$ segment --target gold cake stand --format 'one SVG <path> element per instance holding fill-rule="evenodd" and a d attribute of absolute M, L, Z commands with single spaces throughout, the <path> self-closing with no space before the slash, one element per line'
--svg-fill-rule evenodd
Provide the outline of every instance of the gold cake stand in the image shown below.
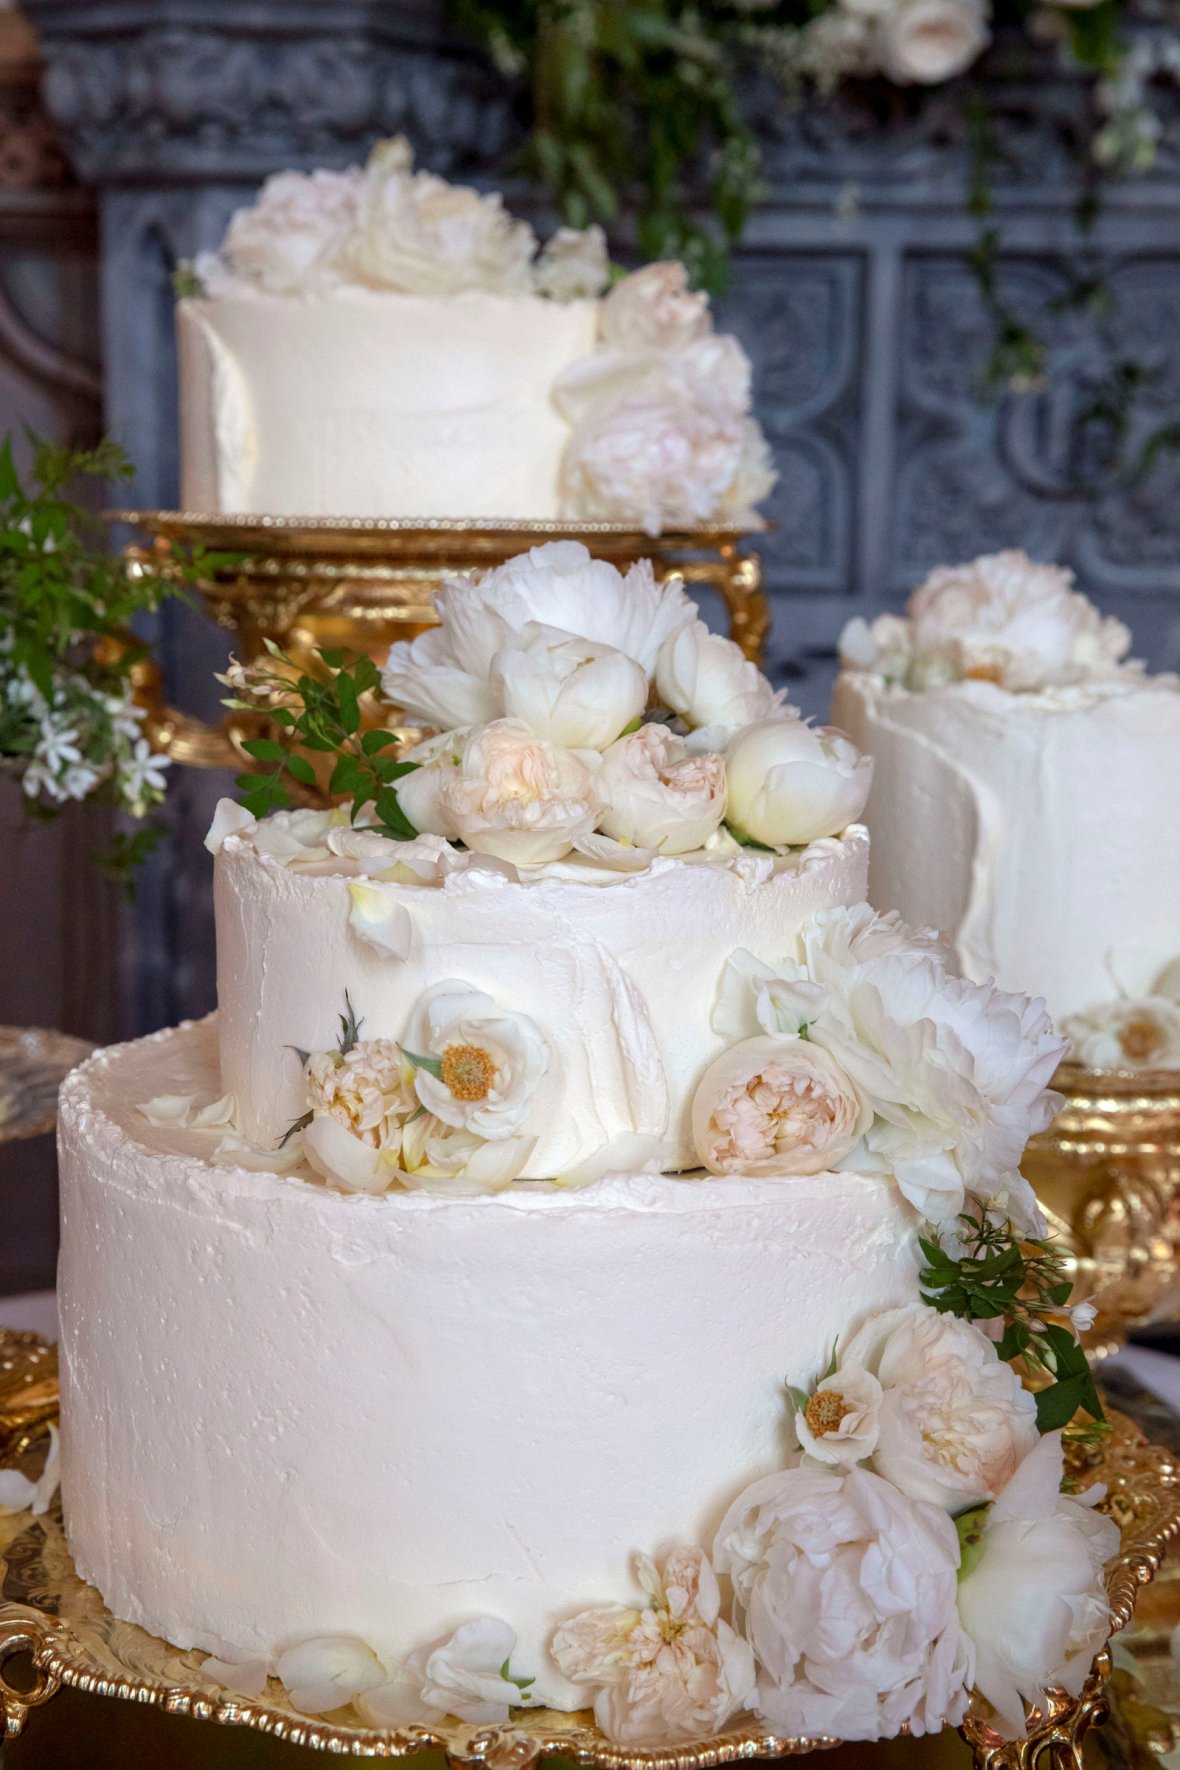
<path fill-rule="evenodd" d="M 608 1742 L 587 1714 L 521 1709 L 505 1727 L 475 1727 L 449 1719 L 435 1727 L 388 1731 L 367 1729 L 344 1718 L 308 1719 L 292 1710 L 277 1682 L 258 1700 L 232 1695 L 201 1674 L 199 1652 L 184 1652 L 109 1614 L 97 1592 L 77 1577 L 70 1560 L 58 1506 L 42 1519 L 0 1518 L 0 1740 L 20 1735 L 32 1712 L 66 1686 L 232 1727 L 248 1728 L 305 1747 L 355 1758 L 394 1759 L 435 1750 L 455 1766 L 488 1766 L 490 1770 L 525 1770 L 552 1755 L 604 1770 L 700 1770 L 741 1760 L 782 1758 L 839 1746 L 833 1738 L 790 1738 L 748 1727 L 667 1751 L 624 1750 Z M 1115 1633 L 1131 1622 L 1140 1590 L 1156 1575 L 1169 1543 L 1180 1533 L 1180 1464 L 1168 1451 L 1150 1444 L 1125 1416 L 1115 1414 L 1112 1433 L 1100 1448 L 1072 1446 L 1072 1472 L 1086 1484 L 1102 1480 L 1109 1490 L 1103 1506 L 1121 1527 L 1121 1549 L 1106 1571 Z M 1083 1694 L 1075 1700 L 1059 1693 L 1023 1739 L 1007 1743 L 970 1716 L 962 1730 L 978 1770 L 1080 1770 L 1083 1736 L 1107 1718 L 1112 1655 L 1109 1645 L 1098 1655 Z M 46 1428 L 58 1410 L 55 1353 L 34 1335 L 0 1332 L 0 1465 L 37 1469 Z"/>
<path fill-rule="evenodd" d="M 651 536 L 627 523 L 442 519 L 299 518 L 147 510 L 107 512 L 107 520 L 143 531 L 151 543 L 125 549 L 127 571 L 181 578 L 178 562 L 196 548 L 211 559 L 198 588 L 207 612 L 218 625 L 236 633 L 238 654 L 246 664 L 262 655 L 264 639 L 277 643 L 303 668 L 321 647 L 368 653 L 382 662 L 393 640 L 411 638 L 435 622 L 432 597 L 449 574 L 493 567 L 532 547 L 562 538 L 580 541 L 595 555 L 624 570 L 639 559 L 650 559 L 659 579 L 676 576 L 719 593 L 728 612 L 730 635 L 757 662 L 771 621 L 758 558 L 742 546 L 754 530 L 728 525 L 703 524 Z M 217 767 L 239 765 L 242 740 L 258 730 L 234 714 L 214 728 L 161 704 L 158 675 L 146 666 L 139 685 L 149 708 L 149 731 L 155 746 L 184 764 Z"/>
<path fill-rule="evenodd" d="M 1053 1231 L 1070 1251 L 1077 1294 L 1092 1297 L 1099 1313 L 1085 1340 L 1096 1357 L 1115 1349 L 1133 1327 L 1180 1317 L 1180 1070 L 1092 1070 L 1070 1062 L 1060 1067 L 1053 1084 L 1065 1095 L 1065 1104 L 1049 1130 L 1031 1140 L 1021 1167 L 1041 1199 Z"/>

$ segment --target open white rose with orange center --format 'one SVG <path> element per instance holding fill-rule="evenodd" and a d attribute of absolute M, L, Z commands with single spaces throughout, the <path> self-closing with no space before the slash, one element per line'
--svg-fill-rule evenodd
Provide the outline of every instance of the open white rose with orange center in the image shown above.
<path fill-rule="evenodd" d="M 420 1001 L 403 1039 L 402 1054 L 412 1068 L 411 1085 L 419 1103 L 441 1124 L 489 1142 L 515 1137 L 526 1123 L 538 1085 L 549 1067 L 550 1047 L 532 1017 L 499 1009 L 492 998 L 455 980 L 436 985 Z"/>
<path fill-rule="evenodd" d="M 692 1104 L 693 1143 L 702 1162 L 712 1173 L 777 1176 L 818 1174 L 834 1167 L 848 1155 L 862 1136 L 870 1119 L 847 1075 L 829 1055 L 805 1039 L 761 1036 L 735 1044 L 710 1064 L 697 1087 Z"/>
<path fill-rule="evenodd" d="M 1180 1004 L 1164 995 L 1151 995 L 1140 998 L 1116 1000 L 1065 1016 L 1061 1028 L 1072 1044 L 1071 1057 L 1092 1068 L 1143 1069 L 1180 1067 Z"/>
<path fill-rule="evenodd" d="M 805 845 L 819 838 L 838 835 L 861 815 L 872 779 L 872 763 L 841 733 L 830 728 L 813 728 L 797 717 L 784 715 L 762 720 L 736 731 L 725 752 L 729 783 L 729 822 L 744 835 L 770 848 Z"/>
<path fill-rule="evenodd" d="M 692 754 L 684 740 L 659 723 L 650 723 L 621 738 L 606 750 L 594 783 L 604 806 L 599 821 L 599 830 L 618 841 L 669 855 L 700 849 L 720 825 L 726 810 L 726 770 L 719 754 Z"/>
<path fill-rule="evenodd" d="M 409 754 L 424 765 L 398 782 L 399 803 L 418 830 L 462 840 L 468 848 L 520 866 L 536 866 L 563 858 L 579 839 L 594 830 L 602 806 L 593 773 L 579 756 L 538 737 L 520 720 L 500 719 L 445 740 L 432 740 Z"/>

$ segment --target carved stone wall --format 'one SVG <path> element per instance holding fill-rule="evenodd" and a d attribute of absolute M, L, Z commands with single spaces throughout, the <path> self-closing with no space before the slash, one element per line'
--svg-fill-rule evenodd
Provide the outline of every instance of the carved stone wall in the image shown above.
<path fill-rule="evenodd" d="M 1131 471 L 1142 441 L 1160 421 L 1175 417 L 1180 386 L 1180 131 L 1173 116 L 1152 175 L 1111 195 L 1081 254 L 1071 218 L 1076 195 L 1072 153 L 1084 89 L 1047 62 L 997 86 L 1002 298 L 1050 339 L 1051 373 L 1043 390 L 983 395 L 992 326 L 963 256 L 979 234 L 964 202 L 968 168 L 963 113 L 954 96 L 892 95 L 882 117 L 834 106 L 792 111 L 770 85 L 755 92 L 770 188 L 739 256 L 721 315 L 753 356 L 759 409 L 780 469 L 764 551 L 776 615 L 769 662 L 810 712 L 825 712 L 837 631 L 851 613 L 897 604 L 918 575 L 936 562 L 1011 543 L 1071 563 L 1099 602 L 1130 620 L 1140 650 L 1158 665 L 1180 663 L 1180 464 L 1166 455 L 1149 476 Z M 445 36 L 432 0 L 27 0 L 49 68 L 44 93 L 79 175 L 95 190 L 100 213 L 107 422 L 137 460 L 139 502 L 170 505 L 178 486 L 170 276 L 177 259 L 218 241 L 230 212 L 269 171 L 356 161 L 378 135 L 405 129 L 423 163 L 447 174 L 504 183 L 519 130 L 512 96 L 476 54 Z M 136 920 L 136 1020 L 146 1028 L 212 1003 L 208 885 L 198 841 L 217 782 L 188 776 L 172 799 L 174 845 L 149 878 Z M 175 699 L 208 707 L 219 639 L 194 616 L 171 610 L 162 639 Z M 1147 371 L 1126 436 L 1101 412 L 1112 366 L 1131 356 Z M 1078 284 L 1101 271 L 1113 296 L 1106 315 L 1078 302 Z M 515 208 L 535 207 L 535 193 L 509 187 Z"/>

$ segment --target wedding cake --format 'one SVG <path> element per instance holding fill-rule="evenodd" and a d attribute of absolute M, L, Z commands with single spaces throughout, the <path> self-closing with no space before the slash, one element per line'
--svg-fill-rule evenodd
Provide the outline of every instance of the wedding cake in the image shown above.
<path fill-rule="evenodd" d="M 1017 1166 L 1025 1139 L 1053 1113 L 1045 1087 L 1062 1051 L 1040 1004 L 951 977 L 936 946 L 865 905 L 867 764 L 841 734 L 806 726 L 733 644 L 708 632 L 681 588 L 557 543 L 441 592 L 438 628 L 391 649 L 383 693 L 438 734 L 388 765 L 385 732 L 359 718 L 355 679 L 336 679 L 344 774 L 376 783 L 348 809 L 253 812 L 225 801 L 214 822 L 219 1015 L 99 1053 L 68 1080 L 61 1101 L 64 1517 L 74 1562 L 115 1613 L 190 1651 L 208 1687 L 384 1727 L 505 1724 L 521 1706 L 590 1707 L 610 1740 L 664 1748 L 757 1723 L 782 1735 L 869 1738 L 960 1721 L 973 1691 L 999 1728 L 1016 1732 L 1049 1683 L 1078 1689 L 1109 1622 L 1101 1572 L 1118 1533 L 1085 1499 L 1063 1496 L 1061 1425 L 956 1303 L 963 1249 L 1010 1247 L 1041 1220 Z M 1022 1346 L 1053 1333 L 1057 1373 L 1079 1369 L 1053 1261 L 1037 1253 L 1027 1263 Z M 313 714 L 286 677 L 233 667 L 233 693 L 284 714 L 291 735 L 326 729 L 321 681 Z M 1029 1530 L 1067 1545 L 1069 1592 L 1060 1606 L 1029 1605 Z"/>
<path fill-rule="evenodd" d="M 714 334 L 706 295 L 690 292 L 681 264 L 654 264 L 609 286 L 610 270 L 601 229 L 559 230 L 541 250 L 528 223 L 511 219 L 497 194 L 481 195 L 413 168 L 401 138 L 380 145 L 364 170 L 281 174 L 268 179 L 254 205 L 235 213 L 218 254 L 204 254 L 182 275 L 177 309 L 183 504 L 194 511 L 340 517 L 611 520 L 659 530 L 704 521 L 748 525 L 773 482 L 766 443 L 750 414 L 750 365 L 736 339 Z"/>
<path fill-rule="evenodd" d="M 831 716 L 875 762 L 866 819 L 871 834 L 870 899 L 946 936 L 965 975 L 1038 992 L 1075 1042 L 1075 1056 L 1107 1067 L 1180 1063 L 1180 688 L 1175 676 L 1153 676 L 1127 657 L 1131 635 L 1072 588 L 1072 573 L 1011 550 L 933 573 L 911 598 L 907 617 L 852 622 L 845 630 Z"/>

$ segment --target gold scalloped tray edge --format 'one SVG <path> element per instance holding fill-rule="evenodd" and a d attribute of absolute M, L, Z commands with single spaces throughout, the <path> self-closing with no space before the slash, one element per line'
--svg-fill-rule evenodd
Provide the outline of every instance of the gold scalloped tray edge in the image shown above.
<path fill-rule="evenodd" d="M 48 1515 L 18 1528 L 5 1549 L 0 1537 L 0 1708 L 10 1737 L 21 1731 L 31 1712 L 64 1685 L 93 1694 L 147 1703 L 169 1713 L 245 1727 L 306 1747 L 354 1758 L 395 1759 L 439 1749 L 453 1765 L 526 1770 L 544 1756 L 557 1755 L 600 1770 L 702 1770 L 743 1760 L 781 1758 L 836 1747 L 833 1738 L 794 1738 L 747 1728 L 665 1750 L 626 1749 L 610 1744 L 588 1715 L 522 1709 L 503 1727 L 474 1727 L 452 1720 L 435 1727 L 382 1732 L 337 1719 L 312 1719 L 299 1715 L 280 1697 L 244 1698 L 226 1692 L 201 1675 L 198 1652 L 184 1652 L 109 1614 L 97 1592 L 78 1577 L 69 1555 L 57 1504 Z M 1140 1589 L 1154 1577 L 1169 1544 L 1180 1532 L 1180 1465 L 1167 1451 L 1149 1444 L 1129 1419 L 1114 1413 L 1110 1438 L 1096 1448 L 1070 1447 L 1071 1472 L 1083 1486 L 1099 1480 L 1108 1486 L 1104 1506 L 1121 1526 L 1122 1546 L 1106 1572 L 1114 1632 L 1128 1625 Z M 34 1335 L 0 1332 L 0 1467 L 35 1460 L 50 1409 L 43 1401 L 53 1353 Z M 1109 1650 L 1102 1650 L 1081 1699 L 1059 1696 L 1025 1740 L 1002 1743 L 982 1721 L 969 1717 L 963 1730 L 980 1766 L 1032 1766 L 1044 1745 L 1065 1735 L 1075 1741 L 1107 1712 L 1104 1686 L 1110 1670 Z M 5 1682 L 3 1664 L 19 1652 L 31 1655 L 36 1674 L 32 1689 L 22 1691 Z M 42 1404 L 34 1411 L 21 1401 L 34 1390 Z"/>

